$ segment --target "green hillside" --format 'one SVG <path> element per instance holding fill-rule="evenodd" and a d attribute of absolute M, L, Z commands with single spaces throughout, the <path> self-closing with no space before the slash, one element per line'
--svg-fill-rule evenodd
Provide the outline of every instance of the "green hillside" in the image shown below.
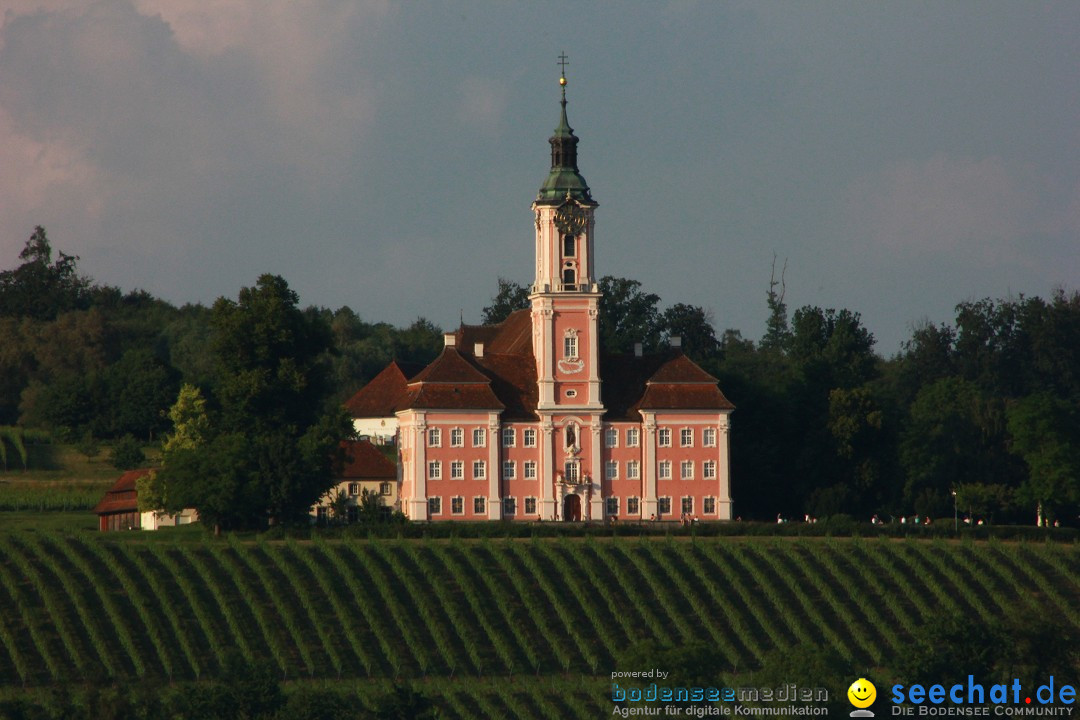
<path fill-rule="evenodd" d="M 1074 544 L 818 539 L 578 540 L 241 542 L 43 535 L 21 532 L 0 537 L 0 689 L 81 681 L 188 680 L 216 677 L 232 648 L 251 661 L 271 659 L 284 679 L 361 679 L 421 681 L 449 703 L 443 710 L 450 717 L 489 716 L 470 702 L 449 702 L 455 697 L 488 697 L 485 701 L 534 708 L 540 696 L 509 679 L 538 675 L 564 685 L 572 677 L 602 679 L 616 668 L 616 656 L 635 641 L 653 639 L 672 646 L 701 640 L 719 649 L 732 668 L 753 669 L 770 650 L 804 644 L 825 645 L 861 669 L 888 666 L 911 639 L 911 629 L 950 611 L 990 621 L 1018 611 L 1080 628 L 1080 556 Z M 506 707 L 495 716 L 528 717 Z"/>

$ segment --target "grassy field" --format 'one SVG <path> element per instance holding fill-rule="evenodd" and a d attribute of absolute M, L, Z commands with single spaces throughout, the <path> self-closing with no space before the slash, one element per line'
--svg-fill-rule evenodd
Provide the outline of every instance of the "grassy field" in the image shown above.
<path fill-rule="evenodd" d="M 1058 618 L 1062 625 L 1080 629 L 1080 551 L 1072 544 L 809 538 L 426 540 L 219 541 L 187 528 L 180 535 L 140 533 L 107 536 L 90 533 L 0 531 L 0 688 L 92 681 L 165 681 L 214 678 L 233 648 L 250 661 L 269 659 L 284 679 L 385 682 L 394 679 L 423 684 L 448 697 L 447 717 L 534 717 L 513 709 L 541 702 L 522 678 L 564 683 L 573 677 L 580 699 L 600 693 L 622 650 L 637 642 L 651 639 L 674 647 L 701 640 L 718 649 L 731 668 L 753 669 L 771 650 L 810 645 L 829 647 L 857 669 L 888 666 L 911 640 L 911 632 L 935 616 L 954 612 L 988 621 L 1018 614 Z M 480 691 L 494 716 L 465 699 Z M 573 716 L 553 705 L 551 717 Z"/>

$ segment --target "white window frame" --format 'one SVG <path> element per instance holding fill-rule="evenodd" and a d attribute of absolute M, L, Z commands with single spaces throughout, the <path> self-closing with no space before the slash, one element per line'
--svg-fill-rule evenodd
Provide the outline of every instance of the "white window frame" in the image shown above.
<path fill-rule="evenodd" d="M 693 516 L 694 512 L 694 496 L 683 496 L 681 499 L 680 509 L 681 513 Z"/>
<path fill-rule="evenodd" d="M 442 513 L 441 496 L 428 497 L 428 515 L 441 515 Z"/>
<path fill-rule="evenodd" d="M 502 476 L 504 480 L 511 480 L 516 479 L 516 461 L 508 460 L 502 463 Z"/>
<path fill-rule="evenodd" d="M 580 466 L 578 462 L 572 461 L 564 463 L 564 479 L 568 482 L 575 483 L 580 480 Z"/>
<path fill-rule="evenodd" d="M 716 515 L 716 498 L 712 496 L 703 497 L 703 514 L 710 515 Z"/>
<path fill-rule="evenodd" d="M 640 479 L 640 465 L 638 460 L 631 460 L 626 462 L 626 478 L 630 480 L 636 480 Z"/>
<path fill-rule="evenodd" d="M 517 507 L 516 498 L 512 496 L 503 497 L 503 515 L 506 516 L 517 515 Z"/>
<path fill-rule="evenodd" d="M 428 443 L 428 447 L 441 447 L 441 428 L 429 428 L 427 437 Z"/>
<path fill-rule="evenodd" d="M 443 464 L 438 460 L 433 460 L 428 462 L 428 480 L 442 480 L 441 466 Z"/>
<path fill-rule="evenodd" d="M 685 460 L 680 462 L 680 478 L 683 480 L 693 480 L 695 475 L 694 472 L 694 462 L 691 460 Z"/>
<path fill-rule="evenodd" d="M 450 480 L 464 480 L 464 461 L 458 460 L 451 461 L 450 470 Z"/>
<path fill-rule="evenodd" d="M 516 447 L 516 430 L 513 428 L 507 427 L 509 428 L 503 428 L 501 432 L 501 443 L 503 448 L 511 448 Z"/>
<path fill-rule="evenodd" d="M 486 470 L 486 461 L 480 460 L 474 460 L 472 464 L 472 478 L 475 480 L 482 480 L 487 479 Z"/>
<path fill-rule="evenodd" d="M 626 499 L 627 511 L 627 516 L 636 516 L 640 514 L 640 498 L 636 496 L 631 496 Z M 631 508 L 632 503 L 634 507 Z"/>
<path fill-rule="evenodd" d="M 464 447 L 464 429 L 460 427 L 451 428 L 450 435 L 450 447 Z"/>
<path fill-rule="evenodd" d="M 671 428 L 664 427 L 666 428 L 659 428 L 657 432 L 657 443 L 658 447 L 672 447 L 672 437 Z"/>
<path fill-rule="evenodd" d="M 717 447 L 717 432 L 716 428 L 704 428 L 702 433 L 703 439 L 702 443 L 704 447 Z"/>
<path fill-rule="evenodd" d="M 535 428 L 525 428 L 523 431 L 523 447 L 537 447 L 537 432 Z"/>
<path fill-rule="evenodd" d="M 657 515 L 671 515 L 671 496 L 663 496 L 657 498 Z M 665 511 L 662 506 L 667 505 L 667 510 Z"/>
<path fill-rule="evenodd" d="M 692 427 L 685 427 L 680 429 L 680 447 L 694 447 L 694 431 Z"/>
<path fill-rule="evenodd" d="M 605 463 L 605 478 L 608 480 L 616 480 L 619 478 L 618 467 L 618 461 L 614 460 L 607 460 Z"/>
<path fill-rule="evenodd" d="M 348 496 L 356 496 L 360 495 L 360 484 L 357 482 L 350 482 L 348 485 Z"/>
<path fill-rule="evenodd" d="M 537 498 L 532 496 L 524 498 L 524 514 L 529 515 L 537 514 Z"/>
<path fill-rule="evenodd" d="M 716 479 L 717 475 L 717 464 L 715 460 L 707 460 L 703 462 L 703 479 L 712 480 Z"/>
<path fill-rule="evenodd" d="M 605 502 L 605 511 L 608 517 L 620 515 L 620 501 L 618 497 L 614 496 L 609 496 Z"/>
<path fill-rule="evenodd" d="M 664 460 L 659 462 L 658 467 L 658 479 L 663 480 L 672 480 L 672 464 L 670 460 Z"/>
<path fill-rule="evenodd" d="M 578 336 L 568 334 L 564 336 L 564 350 L 563 355 L 564 359 L 578 359 Z"/>
<path fill-rule="evenodd" d="M 609 427 L 605 429 L 605 437 L 604 439 L 605 447 L 610 448 L 614 448 L 618 447 L 618 441 L 619 435 L 618 428 L 614 427 Z"/>
<path fill-rule="evenodd" d="M 635 427 L 631 427 L 626 429 L 626 447 L 638 447 L 640 440 L 640 429 Z"/>
<path fill-rule="evenodd" d="M 475 496 L 473 499 L 473 512 L 478 515 L 482 515 L 486 514 L 486 496 Z"/>
<path fill-rule="evenodd" d="M 451 499 L 451 515 L 464 515 L 464 500 L 463 496 L 453 496 Z M 457 509 L 455 509 L 455 505 L 458 505 Z"/>
<path fill-rule="evenodd" d="M 485 428 L 479 427 L 473 429 L 471 434 L 472 436 L 472 446 L 477 448 L 486 447 L 486 440 L 487 432 Z"/>
<path fill-rule="evenodd" d="M 526 480 L 535 480 L 537 477 L 537 462 L 530 460 L 524 462 L 523 473 L 523 478 Z"/>
<path fill-rule="evenodd" d="M 380 484 L 380 494 L 384 496 L 392 495 L 392 483 L 387 481 Z"/>

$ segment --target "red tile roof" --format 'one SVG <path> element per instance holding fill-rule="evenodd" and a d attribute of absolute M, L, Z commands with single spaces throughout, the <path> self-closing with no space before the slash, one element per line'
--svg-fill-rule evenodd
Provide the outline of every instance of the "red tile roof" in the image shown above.
<path fill-rule="evenodd" d="M 344 454 L 344 463 L 339 476 L 343 480 L 396 480 L 396 464 L 375 446 L 366 441 L 345 441 L 340 444 Z"/>
<path fill-rule="evenodd" d="M 102 499 L 92 511 L 100 515 L 121 512 L 132 512 L 137 510 L 136 480 L 150 473 L 151 469 L 146 468 L 127 471 L 108 489 Z"/>
<path fill-rule="evenodd" d="M 387 417 L 404 408 L 503 410 L 502 417 L 507 420 L 535 419 L 538 393 L 535 359 L 532 350 L 531 311 L 519 309 L 501 323 L 489 326 L 462 325 L 455 333 L 455 346 L 446 348 L 427 368 L 407 379 L 402 371 L 391 366 L 378 375 L 347 404 L 354 417 Z M 641 356 L 627 355 L 601 355 L 599 372 L 602 382 L 602 401 L 606 407 L 605 419 L 641 420 L 639 409 L 653 410 L 672 409 L 730 410 L 734 407 L 718 388 L 716 379 L 679 351 Z M 476 343 L 484 344 L 482 357 L 475 357 Z"/>
<path fill-rule="evenodd" d="M 407 384 L 410 378 L 418 374 L 424 367 L 413 363 L 407 363 L 394 360 L 345 403 L 345 407 L 354 418 L 392 416 L 397 410 L 401 409 L 407 393 Z"/>

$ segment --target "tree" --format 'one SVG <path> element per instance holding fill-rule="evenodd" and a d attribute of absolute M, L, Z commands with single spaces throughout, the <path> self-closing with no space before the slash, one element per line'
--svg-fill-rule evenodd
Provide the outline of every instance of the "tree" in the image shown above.
<path fill-rule="evenodd" d="M 529 308 L 529 292 L 527 288 L 515 282 L 499 277 L 497 294 L 492 298 L 491 305 L 483 307 L 482 324 L 496 324 L 504 320 L 515 311 Z"/>
<path fill-rule="evenodd" d="M 18 257 L 25 262 L 13 270 L 0 272 L 0 315 L 27 317 L 43 320 L 55 318 L 58 314 L 74 309 L 87 307 L 89 303 L 89 281 L 77 273 L 77 257 L 60 252 L 57 261 L 52 261 L 52 250 L 44 227 L 37 226 Z"/>
<path fill-rule="evenodd" d="M 1008 409 L 1008 430 L 1012 440 L 1012 451 L 1024 459 L 1028 467 L 1028 474 L 1019 490 L 1019 498 L 1036 509 L 1037 524 L 1042 525 L 1045 517 L 1048 523 L 1066 506 L 1075 506 L 1080 500 L 1080 424 L 1080 418 L 1074 406 L 1047 394 L 1036 394 L 1015 402 Z"/>
<path fill-rule="evenodd" d="M 138 468 L 144 465 L 146 461 L 141 445 L 132 435 L 126 435 L 116 443 L 113 448 L 112 457 L 112 465 L 118 469 L 127 470 Z"/>
<path fill-rule="evenodd" d="M 211 349 L 215 359 L 213 393 L 219 409 L 211 418 L 203 447 L 172 447 L 165 453 L 161 475 L 168 488 L 166 510 L 173 512 L 193 506 L 206 521 L 221 529 L 306 521 L 310 507 L 322 497 L 333 484 L 332 476 L 341 440 L 350 434 L 350 422 L 340 407 L 327 408 L 330 391 L 327 357 L 333 346 L 330 326 L 319 313 L 300 311 L 297 296 L 280 276 L 261 275 L 255 287 L 242 289 L 236 302 L 222 298 L 214 304 Z"/>
<path fill-rule="evenodd" d="M 781 273 L 781 277 L 778 282 L 775 277 L 776 256 L 774 254 L 767 297 L 767 303 L 770 313 L 766 325 L 766 332 L 760 343 L 762 349 L 771 352 L 784 353 L 787 349 L 791 339 L 791 330 L 788 323 L 787 307 L 784 301 L 786 290 L 786 284 L 785 279 L 787 263 L 786 259 Z M 775 291 L 778 284 L 780 288 L 780 292 Z"/>
<path fill-rule="evenodd" d="M 677 336 L 681 338 L 681 346 L 684 353 L 700 364 L 713 360 L 718 354 L 719 346 L 709 313 L 701 307 L 678 303 L 664 311 L 661 322 L 668 337 Z"/>
<path fill-rule="evenodd" d="M 659 346 L 662 330 L 661 316 L 658 307 L 660 300 L 658 295 L 643 292 L 639 281 L 605 275 L 599 282 L 599 289 L 602 294 L 599 304 L 599 330 L 601 345 L 608 353 L 631 353 L 635 344 L 641 342 L 647 351 L 655 351 Z"/>
<path fill-rule="evenodd" d="M 109 435 L 116 436 L 130 434 L 149 439 L 156 433 L 166 429 L 168 424 L 165 412 L 176 395 L 180 375 L 170 366 L 158 358 L 149 349 L 139 348 L 126 351 L 118 362 L 112 364 L 105 373 L 106 394 L 108 399 L 104 409 L 108 414 Z"/>

